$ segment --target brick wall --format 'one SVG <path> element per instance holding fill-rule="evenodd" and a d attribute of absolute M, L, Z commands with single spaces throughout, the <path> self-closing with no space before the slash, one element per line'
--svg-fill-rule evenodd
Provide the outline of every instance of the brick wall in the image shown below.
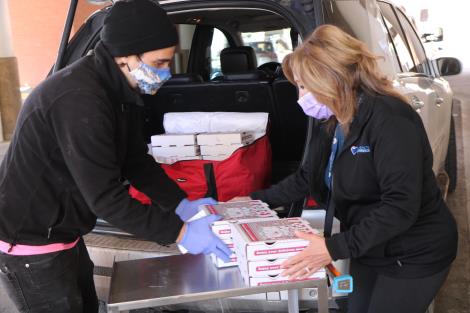
<path fill-rule="evenodd" d="M 38 1 L 24 0 L 8 1 L 12 31 L 12 36 L 14 52 L 18 60 L 20 83 L 21 87 L 27 85 L 34 87 L 45 78 L 55 61 L 70 2 L 63 0 L 42 0 Z M 79 0 L 79 3 L 72 33 L 77 30 L 80 26 L 91 13 L 101 8 L 101 6 L 92 5 L 84 0 Z"/>

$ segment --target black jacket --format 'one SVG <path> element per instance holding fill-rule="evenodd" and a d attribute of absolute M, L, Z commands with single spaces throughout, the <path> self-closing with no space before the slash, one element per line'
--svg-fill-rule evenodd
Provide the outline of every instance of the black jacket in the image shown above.
<path fill-rule="evenodd" d="M 25 102 L 19 116 L 16 129 L 7 153 L 0 167 L 0 239 L 13 244 L 17 243 L 39 245 L 57 242 L 70 242 L 92 230 L 98 216 L 123 230 L 142 238 L 162 243 L 169 243 L 175 240 L 183 223 L 173 211 L 186 195 L 164 172 L 148 153 L 142 132 L 142 101 L 139 94 L 130 87 L 121 71 L 103 46 L 99 43 L 93 55 L 85 57 L 50 77 L 34 89 Z M 158 205 L 146 206 L 130 198 L 122 182 L 126 180 L 144 192 Z"/>
<path fill-rule="evenodd" d="M 436 273 L 448 266 L 456 256 L 457 242 L 456 223 L 444 201 L 432 170 L 433 156 L 423 124 L 418 114 L 407 104 L 393 97 L 366 94 L 351 125 L 343 147 L 334 163 L 332 197 L 336 206 L 335 216 L 342 222 L 343 231 L 326 239 L 327 247 L 333 259 L 355 258 L 362 263 L 373 267 L 382 273 L 400 277 L 420 277 Z M 326 161 L 331 149 L 331 131 L 326 131 L 326 123 L 316 122 L 309 148 L 309 159 L 297 172 L 271 188 L 253 193 L 251 197 L 263 200 L 275 206 L 301 199 L 310 193 L 324 205 L 328 195 L 328 190 L 324 182 Z"/>

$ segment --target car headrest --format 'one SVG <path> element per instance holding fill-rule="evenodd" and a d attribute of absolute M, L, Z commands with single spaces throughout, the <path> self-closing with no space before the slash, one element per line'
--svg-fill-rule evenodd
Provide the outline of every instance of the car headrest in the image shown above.
<path fill-rule="evenodd" d="M 241 73 L 236 72 L 224 75 L 222 80 L 227 81 L 250 80 L 254 80 L 258 81 L 261 80 L 265 80 L 267 79 L 267 75 L 262 71 L 258 70 L 254 70 L 254 71 L 241 72 Z"/>
<path fill-rule="evenodd" d="M 202 77 L 198 74 L 192 73 L 185 73 L 183 74 L 173 74 L 172 77 L 164 84 L 171 85 L 175 85 L 179 84 L 192 83 L 203 82 L 203 81 Z"/>
<path fill-rule="evenodd" d="M 224 75 L 236 72 L 252 71 L 257 69 L 257 61 L 255 52 L 253 48 L 248 46 L 242 46 L 240 47 L 229 47 L 222 50 L 220 54 L 221 70 Z"/>

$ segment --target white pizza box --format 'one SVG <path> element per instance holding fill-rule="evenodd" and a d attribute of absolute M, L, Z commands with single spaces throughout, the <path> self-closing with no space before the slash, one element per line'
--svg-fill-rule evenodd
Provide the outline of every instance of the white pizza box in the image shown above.
<path fill-rule="evenodd" d="M 199 145 L 220 145 L 241 144 L 248 144 L 253 141 L 254 137 L 252 133 L 244 132 L 223 132 L 219 133 L 202 133 L 197 135 L 197 141 Z"/>
<path fill-rule="evenodd" d="M 257 218 L 249 219 L 245 219 L 238 221 L 232 221 L 227 223 L 223 223 L 224 221 L 222 220 L 214 222 L 212 229 L 216 236 L 223 240 L 233 240 L 233 229 L 232 231 L 233 225 L 240 223 L 241 221 L 242 223 L 255 222 L 259 221 L 260 219 L 267 220 L 275 220 L 280 218 L 277 216 L 271 216 L 273 217 Z M 215 223 L 220 222 L 220 225 Z M 233 245 L 236 245 L 235 241 Z"/>
<path fill-rule="evenodd" d="M 237 261 L 240 272 L 243 279 L 246 283 L 252 286 L 253 279 L 260 279 L 260 281 L 266 281 L 287 280 L 287 277 L 282 277 L 281 274 L 284 269 L 281 268 L 281 264 L 288 259 L 279 259 L 267 261 L 252 261 L 248 262 L 242 257 L 237 257 Z M 326 273 L 325 268 L 321 268 L 316 272 L 312 273 L 309 278 L 316 279 L 325 277 Z M 255 267 L 258 267 L 258 270 L 254 270 Z M 259 270 L 261 268 L 263 270 Z"/>
<path fill-rule="evenodd" d="M 218 268 L 223 268 L 236 266 L 238 265 L 237 261 L 237 257 L 234 252 L 230 257 L 230 262 L 225 262 L 214 254 L 211 254 L 211 259 L 213 264 Z"/>
<path fill-rule="evenodd" d="M 288 259 L 284 258 L 271 260 L 252 261 L 248 261 L 241 256 L 240 256 L 237 262 L 243 277 L 271 277 L 278 276 L 284 269 L 281 268 L 282 263 Z M 324 267 L 318 271 L 321 272 L 325 272 Z M 244 278 L 246 282 L 249 279 Z"/>
<path fill-rule="evenodd" d="M 195 145 L 191 146 L 187 146 L 167 147 L 152 147 L 152 153 L 154 157 L 184 157 L 199 156 L 200 154 L 200 150 L 199 146 Z"/>
<path fill-rule="evenodd" d="M 250 286 L 258 286 L 271 284 L 276 283 L 286 283 L 294 281 L 300 281 L 298 280 L 289 280 L 288 277 L 281 276 L 282 269 L 277 274 L 261 275 L 253 276 L 249 275 L 247 267 L 240 266 L 244 262 L 240 262 L 240 258 L 237 256 L 237 261 L 241 275 L 246 284 Z M 316 272 L 312 273 L 309 277 L 301 280 L 315 280 L 322 279 L 326 277 L 326 272 L 324 267 Z M 246 264 L 246 260 L 244 263 Z M 284 261 L 285 259 L 281 260 Z"/>
<path fill-rule="evenodd" d="M 245 144 L 225 144 L 221 145 L 203 145 L 200 147 L 201 151 L 201 155 L 208 156 L 229 155 L 230 155 L 235 151 L 240 148 L 246 146 Z"/>
<path fill-rule="evenodd" d="M 310 243 L 306 240 L 295 237 L 295 231 L 300 231 L 308 233 L 318 233 L 318 231 L 312 228 L 307 221 L 297 218 L 289 218 L 273 220 L 269 220 L 250 222 L 245 222 L 233 224 L 232 231 L 232 236 L 238 256 L 248 261 L 265 260 L 284 258 L 288 258 L 303 250 Z"/>
<path fill-rule="evenodd" d="M 213 223 L 212 229 L 217 236 L 223 240 L 232 238 L 232 229 L 231 224 L 238 223 L 250 222 L 262 219 L 263 220 L 267 220 L 278 219 L 277 213 L 269 208 L 267 204 L 259 200 L 251 200 L 249 201 L 243 201 L 219 203 L 214 205 L 203 205 L 199 206 L 200 211 L 205 215 L 209 215 L 213 214 L 221 216 L 222 219 Z"/>
<path fill-rule="evenodd" d="M 241 258 L 239 263 L 240 269 L 242 273 L 246 273 L 247 276 L 252 277 L 263 277 L 277 275 L 281 273 L 283 269 L 281 267 L 282 263 L 288 259 L 284 258 L 271 260 L 249 261 L 243 258 Z"/>
<path fill-rule="evenodd" d="M 189 156 L 185 157 L 175 156 L 168 157 L 162 156 L 154 156 L 155 161 L 162 164 L 172 164 L 179 161 L 194 160 L 201 160 L 201 156 Z"/>
<path fill-rule="evenodd" d="M 197 145 L 196 134 L 162 134 L 156 135 L 151 136 L 151 145 L 154 147 L 161 147 L 184 146 L 193 146 Z"/>
<path fill-rule="evenodd" d="M 233 253 L 236 253 L 235 246 L 232 239 L 228 239 L 230 240 L 222 240 L 231 251 L 233 251 Z"/>
<path fill-rule="evenodd" d="M 276 284 L 285 283 L 296 282 L 300 281 L 317 280 L 323 279 L 327 276 L 325 271 L 319 271 L 314 273 L 313 273 L 310 277 L 302 279 L 289 280 L 288 277 L 284 277 L 280 275 L 277 275 L 265 277 L 244 277 L 245 283 L 246 283 L 250 286 L 260 286 Z"/>
<path fill-rule="evenodd" d="M 231 156 L 227 154 L 223 155 L 202 155 L 202 159 L 204 160 L 217 161 L 223 161 L 227 159 L 227 158 Z"/>

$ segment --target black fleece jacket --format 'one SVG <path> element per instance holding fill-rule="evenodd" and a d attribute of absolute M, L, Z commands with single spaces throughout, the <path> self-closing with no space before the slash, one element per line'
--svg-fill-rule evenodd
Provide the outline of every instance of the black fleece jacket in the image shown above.
<path fill-rule="evenodd" d="M 173 210 L 186 195 L 164 172 L 147 152 L 147 147 L 144 141 L 141 111 L 143 103 L 139 95 L 129 85 L 117 65 L 102 44 L 98 44 L 93 55 L 85 57 L 48 78 L 33 90 L 23 105 L 10 146 L 0 168 L 0 240 L 14 244 L 18 243 L 36 245 L 58 242 L 70 242 L 91 231 L 98 216 L 123 230 L 142 238 L 162 243 L 172 243 L 175 239 L 183 224 Z M 125 179 L 152 198 L 154 205 L 143 205 L 129 197 L 127 190 L 123 185 Z"/>
<path fill-rule="evenodd" d="M 432 170 L 433 156 L 423 124 L 418 114 L 407 104 L 393 97 L 365 94 L 364 100 L 360 105 L 343 147 L 334 163 L 333 176 L 332 198 L 336 206 L 335 214 L 342 224 L 342 232 L 326 239 L 327 248 L 334 260 L 352 258 L 385 274 L 401 277 L 421 277 L 436 273 L 448 266 L 456 256 L 457 244 L 456 223 L 443 199 Z M 326 131 L 326 123 L 316 122 L 309 148 L 309 157 L 298 171 L 270 189 L 255 192 L 251 196 L 274 205 L 282 205 L 294 200 L 299 200 L 310 194 L 324 206 L 329 192 L 324 182 L 327 157 L 331 149 L 331 131 Z"/>

